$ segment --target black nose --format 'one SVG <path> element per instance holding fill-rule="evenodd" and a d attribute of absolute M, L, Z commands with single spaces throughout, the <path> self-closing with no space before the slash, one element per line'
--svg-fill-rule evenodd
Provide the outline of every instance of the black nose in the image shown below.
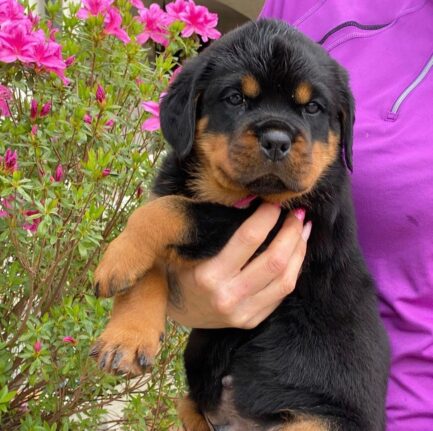
<path fill-rule="evenodd" d="M 288 132 L 283 130 L 273 129 L 269 129 L 264 131 L 261 135 L 260 140 L 261 148 L 263 152 L 267 158 L 273 161 L 277 161 L 282 159 L 289 153 L 291 145 L 291 138 Z"/>

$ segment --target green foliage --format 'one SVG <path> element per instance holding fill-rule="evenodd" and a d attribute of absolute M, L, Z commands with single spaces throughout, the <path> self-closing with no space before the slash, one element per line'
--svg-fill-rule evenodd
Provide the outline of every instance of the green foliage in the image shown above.
<path fill-rule="evenodd" d="M 198 38 L 181 38 L 182 23 L 176 21 L 170 28 L 170 44 L 160 52 L 152 41 L 140 46 L 134 38 L 143 28 L 134 18 L 130 4 L 124 0 L 116 3 L 132 41 L 126 45 L 115 37 L 103 35 L 101 16 L 82 21 L 75 16 L 79 7 L 71 2 L 63 9 L 59 0 L 47 4 L 47 17 L 59 27 L 56 41 L 63 46 L 63 59 L 75 55 L 75 61 L 65 71 L 70 84 L 64 85 L 55 74 L 40 73 L 19 63 L 1 64 L 1 83 L 14 93 L 8 104 L 12 115 L 0 119 L 0 156 L 8 150 L 17 151 L 18 167 L 12 170 L 2 169 L 0 161 L 0 254 L 0 429 L 8 430 L 45 431 L 92 430 L 101 426 L 129 430 L 167 430 L 176 422 L 175 401 L 182 393 L 184 386 L 181 354 L 187 333 L 170 323 L 164 347 L 153 372 L 137 380 L 100 372 L 88 355 L 91 345 L 102 330 L 110 313 L 111 301 L 98 300 L 92 296 L 92 273 L 107 243 L 119 233 L 132 210 L 143 203 L 156 166 L 164 150 L 164 142 L 159 131 L 152 133 L 142 130 L 143 121 L 149 117 L 140 104 L 144 101 L 158 101 L 174 70 L 183 58 L 196 54 Z M 111 402 L 120 400 L 124 413 L 115 419 L 106 415 Z M 98 102 L 95 95 L 99 85 L 105 92 L 105 100 Z M 38 103 L 38 115 L 31 117 L 31 99 Z M 51 111 L 41 116 L 40 108 L 51 102 Z M 48 34 L 47 19 L 38 24 Z"/>

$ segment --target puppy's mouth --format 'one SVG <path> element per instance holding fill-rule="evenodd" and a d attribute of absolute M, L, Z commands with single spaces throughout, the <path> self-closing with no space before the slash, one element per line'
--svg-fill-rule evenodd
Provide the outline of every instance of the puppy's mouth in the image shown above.
<path fill-rule="evenodd" d="M 300 192 L 304 190 L 298 184 L 293 181 L 289 181 L 290 184 L 287 184 L 287 181 L 283 181 L 281 178 L 276 175 L 271 174 L 267 174 L 256 179 L 246 184 L 246 188 L 253 194 L 262 196 L 270 194 L 275 194 L 287 192 L 289 191 L 294 192 Z"/>

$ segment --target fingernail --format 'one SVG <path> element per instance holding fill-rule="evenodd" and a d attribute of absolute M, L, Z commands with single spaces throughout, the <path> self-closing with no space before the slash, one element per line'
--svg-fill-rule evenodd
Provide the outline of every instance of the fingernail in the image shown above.
<path fill-rule="evenodd" d="M 304 225 L 303 230 L 301 235 L 304 241 L 307 242 L 310 236 L 312 228 L 312 222 L 310 221 Z"/>
<path fill-rule="evenodd" d="M 298 220 L 303 221 L 305 217 L 306 211 L 305 213 L 305 209 L 301 208 L 298 208 L 294 210 L 293 213 Z"/>

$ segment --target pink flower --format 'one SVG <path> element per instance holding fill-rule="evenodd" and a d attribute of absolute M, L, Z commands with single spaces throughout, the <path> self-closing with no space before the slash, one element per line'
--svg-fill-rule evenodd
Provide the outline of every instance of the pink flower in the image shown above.
<path fill-rule="evenodd" d="M 92 116 L 87 113 L 86 113 L 83 118 L 83 121 L 88 124 L 91 124 L 93 120 Z"/>
<path fill-rule="evenodd" d="M 126 31 L 121 28 L 122 17 L 119 11 L 116 8 L 112 7 L 107 11 L 104 22 L 105 24 L 103 32 L 108 35 L 112 35 L 116 37 L 125 43 L 129 43 L 130 39 Z"/>
<path fill-rule="evenodd" d="M 38 126 L 37 125 L 33 125 L 31 129 L 31 133 L 34 137 L 36 135 L 38 130 Z"/>
<path fill-rule="evenodd" d="M 63 338 L 63 342 L 68 343 L 72 343 L 70 344 L 76 345 L 77 343 L 77 341 L 74 337 L 70 336 L 66 336 L 64 337 Z"/>
<path fill-rule="evenodd" d="M 131 5 L 138 9 L 139 10 L 146 8 L 144 6 L 144 5 L 141 0 L 130 0 Z"/>
<path fill-rule="evenodd" d="M 0 155 L 0 168 L 6 172 L 8 173 L 12 173 L 18 169 L 17 155 L 17 151 L 12 152 L 12 150 L 8 148 L 5 153 L 5 154 L 3 159 Z"/>
<path fill-rule="evenodd" d="M 167 3 L 166 8 L 167 14 L 175 20 L 182 20 L 182 18 L 181 14 L 186 13 L 188 8 L 188 1 L 182 0 L 176 0 L 175 2 Z"/>
<path fill-rule="evenodd" d="M 96 92 L 96 98 L 98 102 L 102 104 L 105 100 L 106 99 L 106 95 L 104 90 L 102 86 L 98 84 Z"/>
<path fill-rule="evenodd" d="M 35 120 L 38 114 L 38 104 L 36 100 L 32 98 L 31 103 L 30 118 L 33 120 Z"/>
<path fill-rule="evenodd" d="M 61 52 L 62 48 L 58 43 L 46 39 L 42 30 L 39 30 L 34 33 L 36 38 L 36 42 L 30 46 L 30 54 L 31 62 L 36 64 L 37 67 L 43 68 L 56 74 L 62 79 L 65 84 L 69 81 L 64 76 L 64 72 L 66 68 L 66 65 L 62 58 Z"/>
<path fill-rule="evenodd" d="M 102 174 L 103 177 L 105 177 L 109 175 L 110 175 L 111 171 L 112 170 L 108 168 L 104 168 L 106 169 L 103 169 Z"/>
<path fill-rule="evenodd" d="M 18 2 L 14 0 L 0 0 L 0 24 L 7 21 L 16 21 L 21 20 L 25 18 L 24 7 Z"/>
<path fill-rule="evenodd" d="M 75 62 L 76 56 L 74 55 L 69 57 L 65 60 L 66 67 L 68 67 L 72 65 Z"/>
<path fill-rule="evenodd" d="M 18 60 L 24 63 L 30 63 L 32 60 L 32 55 L 31 50 L 36 41 L 35 37 L 30 32 L 29 24 L 23 21 L 19 21 L 15 22 L 9 22 L 2 24 L 0 32 L 0 61 L 6 63 L 11 63 Z"/>
<path fill-rule="evenodd" d="M 30 11 L 27 16 L 28 20 L 32 23 L 33 26 L 35 26 L 39 23 L 40 19 L 40 17 L 39 16 L 34 14 Z"/>
<path fill-rule="evenodd" d="M 87 19 L 91 16 L 96 16 L 100 15 L 104 17 L 104 28 L 103 33 L 109 35 L 113 35 L 125 43 L 129 43 L 130 39 L 126 31 L 121 28 L 122 17 L 118 9 L 112 6 L 113 0 L 83 0 L 83 7 L 77 12 L 77 17 L 81 19 Z"/>
<path fill-rule="evenodd" d="M 139 21 L 144 24 L 144 31 L 137 36 L 137 42 L 141 44 L 146 43 L 150 39 L 164 46 L 167 46 L 169 42 L 167 38 L 168 34 L 167 27 L 170 23 L 172 21 L 168 15 L 162 10 L 158 4 L 151 4 L 149 8 L 139 9 Z"/>
<path fill-rule="evenodd" d="M 0 218 L 8 217 L 10 212 L 6 211 L 12 208 L 12 205 L 9 203 L 12 202 L 14 199 L 15 198 L 11 195 L 3 199 L 0 199 Z"/>
<path fill-rule="evenodd" d="M 189 0 L 187 7 L 186 12 L 180 14 L 181 20 L 186 24 L 181 33 L 183 37 L 189 37 L 194 33 L 200 35 L 203 41 L 206 42 L 210 39 L 218 39 L 222 34 L 214 28 L 218 22 L 218 15 L 210 12 L 206 7 L 195 5 L 194 0 Z"/>
<path fill-rule="evenodd" d="M 29 222 L 25 223 L 22 227 L 26 230 L 32 232 L 36 232 L 41 220 L 40 216 L 39 218 L 30 219 Z M 36 214 L 39 214 L 39 211 L 35 210 L 27 210 L 23 212 L 25 216 L 29 217 Z"/>
<path fill-rule="evenodd" d="M 50 30 L 50 32 L 49 37 L 51 41 L 55 41 L 56 39 L 56 34 L 60 31 L 56 28 L 54 28 Z"/>
<path fill-rule="evenodd" d="M 11 113 L 10 113 L 8 101 L 12 99 L 12 93 L 10 89 L 5 86 L 1 85 L 0 86 L 0 116 L 9 117 L 11 116 Z"/>
<path fill-rule="evenodd" d="M 59 164 L 56 169 L 54 175 L 54 180 L 58 182 L 60 182 L 63 178 L 63 168 L 61 164 Z"/>
<path fill-rule="evenodd" d="M 77 12 L 77 17 L 81 19 L 86 19 L 90 16 L 95 16 L 99 15 L 105 16 L 113 1 L 114 0 L 83 0 L 83 7 Z"/>
<path fill-rule="evenodd" d="M 66 67 L 65 63 L 62 58 L 60 45 L 46 37 L 44 32 L 40 29 L 33 32 L 34 21 L 25 16 L 23 18 L 15 21 L 11 20 L 0 23 L 0 62 L 11 63 L 19 61 L 27 65 L 33 63 L 36 67 L 36 71 L 43 70 L 52 72 L 59 76 L 65 84 L 69 81 L 64 77 L 64 71 Z M 0 0 L 0 14 L 1 12 L 1 6 L 5 4 Z M 55 30 L 52 30 L 51 37 L 53 36 Z"/>
<path fill-rule="evenodd" d="M 41 117 L 48 115 L 51 110 L 52 106 L 52 102 L 50 101 L 46 103 L 45 103 L 42 108 L 40 114 Z"/>
<path fill-rule="evenodd" d="M 114 119 L 111 119 L 109 120 L 105 123 L 106 128 L 107 127 L 108 128 L 112 127 L 115 123 Z"/>
<path fill-rule="evenodd" d="M 42 344 L 38 339 L 34 344 L 33 348 L 35 353 L 37 354 L 41 351 L 42 347 Z"/>
<path fill-rule="evenodd" d="M 153 115 L 152 116 L 146 120 L 144 122 L 142 126 L 142 130 L 147 131 L 154 131 L 160 129 L 159 106 L 158 102 L 151 101 L 147 101 L 142 103 L 142 106 L 146 112 L 148 112 Z"/>

